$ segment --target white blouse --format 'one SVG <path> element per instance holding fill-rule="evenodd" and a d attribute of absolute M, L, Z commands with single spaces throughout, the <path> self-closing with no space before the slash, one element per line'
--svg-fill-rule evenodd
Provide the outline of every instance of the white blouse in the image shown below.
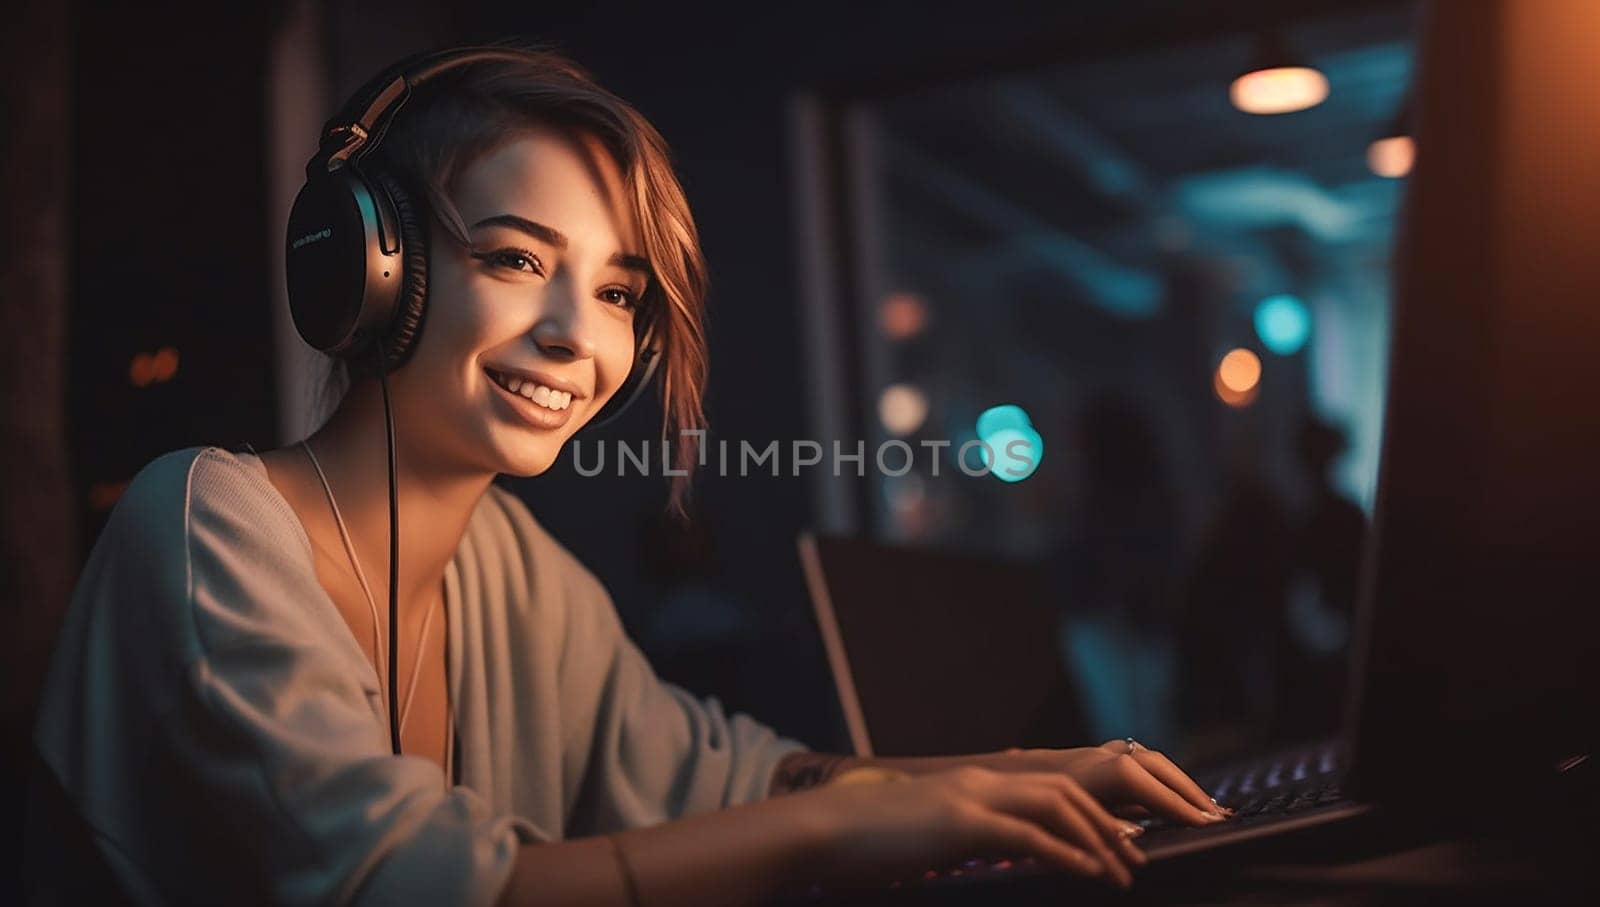
<path fill-rule="evenodd" d="M 432 760 L 390 753 L 387 706 L 375 671 L 316 577 L 309 539 L 257 456 L 207 446 L 166 453 L 140 471 L 110 516 L 79 580 L 52 661 L 35 737 L 40 756 L 80 815 L 118 883 L 139 903 L 256 903 L 491 904 L 507 882 L 519 845 L 641 826 L 762 799 L 778 760 L 805 745 L 659 679 L 622 629 L 608 594 L 596 577 L 542 528 L 516 496 L 492 485 L 478 505 L 445 576 L 450 690 L 455 714 L 457 785 L 448 785 Z M 48 902 L 78 861 L 40 822 L 28 841 L 35 888 Z"/>

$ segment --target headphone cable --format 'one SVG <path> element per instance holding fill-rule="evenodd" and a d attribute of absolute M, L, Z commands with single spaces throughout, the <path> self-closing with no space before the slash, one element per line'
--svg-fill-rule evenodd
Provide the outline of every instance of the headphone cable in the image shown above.
<path fill-rule="evenodd" d="M 388 666 L 389 714 L 393 754 L 401 756 L 401 745 L 397 690 L 398 678 L 398 523 L 396 449 L 393 417 L 387 378 L 387 359 L 381 337 L 374 344 L 378 360 L 378 373 L 383 396 L 388 460 L 390 534 L 389 557 L 389 589 Z"/>

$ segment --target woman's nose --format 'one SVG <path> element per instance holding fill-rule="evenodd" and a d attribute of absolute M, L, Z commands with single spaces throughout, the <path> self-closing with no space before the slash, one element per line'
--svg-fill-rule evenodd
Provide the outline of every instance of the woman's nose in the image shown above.
<path fill-rule="evenodd" d="M 592 358 L 594 354 L 593 330 L 570 280 L 557 279 L 552 281 L 543 297 L 540 315 L 529 333 L 542 352 L 555 358 L 572 359 Z"/>

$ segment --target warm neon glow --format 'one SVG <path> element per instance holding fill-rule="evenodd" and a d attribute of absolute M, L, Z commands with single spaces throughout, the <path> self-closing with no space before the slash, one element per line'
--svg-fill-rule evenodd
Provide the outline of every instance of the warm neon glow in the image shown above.
<path fill-rule="evenodd" d="M 153 357 L 146 353 L 141 352 L 135 355 L 131 361 L 129 369 L 129 380 L 135 387 L 146 387 L 154 381 L 154 366 Z"/>
<path fill-rule="evenodd" d="M 909 435 L 921 427 L 926 418 L 929 409 L 927 397 L 919 388 L 908 384 L 894 384 L 884 389 L 879 398 L 879 414 L 881 422 L 889 433 L 898 436 Z"/>
<path fill-rule="evenodd" d="M 1261 379 L 1262 369 L 1260 359 L 1250 350 L 1239 348 L 1231 351 L 1224 356 L 1216 370 L 1215 382 L 1219 395 L 1227 402 L 1231 402 L 1222 392 L 1227 391 L 1235 395 L 1250 395 L 1255 391 Z"/>
<path fill-rule="evenodd" d="M 1401 178 L 1406 176 L 1412 168 L 1415 158 L 1415 143 L 1410 136 L 1393 136 L 1377 140 L 1370 144 L 1367 153 L 1367 161 L 1373 173 L 1386 178 Z"/>
<path fill-rule="evenodd" d="M 178 353 L 173 347 L 163 347 L 154 354 L 138 353 L 131 360 L 129 368 L 129 379 L 134 386 L 142 388 L 169 380 L 175 375 L 178 368 Z"/>
<path fill-rule="evenodd" d="M 1258 395 L 1259 384 L 1246 392 L 1240 392 L 1232 390 L 1222 383 L 1220 372 L 1213 374 L 1213 389 L 1218 398 L 1229 406 L 1236 408 L 1243 408 L 1252 404 Z"/>
<path fill-rule="evenodd" d="M 1311 315 L 1303 302 L 1293 295 L 1281 294 L 1263 299 L 1256 307 L 1254 314 L 1254 325 L 1258 336 L 1266 347 L 1278 355 L 1292 355 L 1300 350 L 1309 338 L 1311 327 Z"/>
<path fill-rule="evenodd" d="M 1321 103 L 1328 96 L 1329 86 L 1326 77 L 1315 68 L 1292 66 L 1258 70 L 1247 73 L 1235 79 L 1230 88 L 1230 99 L 1236 108 L 1248 113 L 1265 115 L 1287 113 L 1307 109 Z"/>
<path fill-rule="evenodd" d="M 166 382 L 174 376 L 178 368 L 178 353 L 173 347 L 163 347 L 151 357 L 152 374 L 154 383 Z"/>
<path fill-rule="evenodd" d="M 880 328 L 886 337 L 892 340 L 905 340 L 921 332 L 927 323 L 927 306 L 921 296 L 908 292 L 896 292 L 886 297 L 880 306 L 879 317 Z"/>

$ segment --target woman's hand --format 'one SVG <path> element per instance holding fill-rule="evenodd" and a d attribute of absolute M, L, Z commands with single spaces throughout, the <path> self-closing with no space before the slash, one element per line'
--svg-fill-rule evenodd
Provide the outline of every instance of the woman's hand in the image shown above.
<path fill-rule="evenodd" d="M 855 884 L 915 879 L 929 869 L 953 865 L 970 857 L 1034 857 L 1077 875 L 1099 877 L 1126 889 L 1131 883 L 1130 865 L 1141 865 L 1147 860 L 1131 840 L 1140 827 L 1112 816 L 1077 782 L 1063 772 L 999 772 L 971 765 L 951 770 L 917 775 L 863 768 L 848 772 L 826 785 L 794 796 L 807 798 L 820 816 L 823 830 L 825 882 Z"/>
<path fill-rule="evenodd" d="M 1196 782 L 1160 752 L 1136 743 L 1131 749 L 1127 740 L 1111 740 L 1097 747 L 1062 749 L 1015 749 L 982 757 L 983 766 L 1002 772 L 1060 772 L 1072 778 L 1102 804 L 1115 809 L 1141 810 L 1189 825 L 1202 825 L 1220 821 L 1231 811 L 1219 806 Z"/>

